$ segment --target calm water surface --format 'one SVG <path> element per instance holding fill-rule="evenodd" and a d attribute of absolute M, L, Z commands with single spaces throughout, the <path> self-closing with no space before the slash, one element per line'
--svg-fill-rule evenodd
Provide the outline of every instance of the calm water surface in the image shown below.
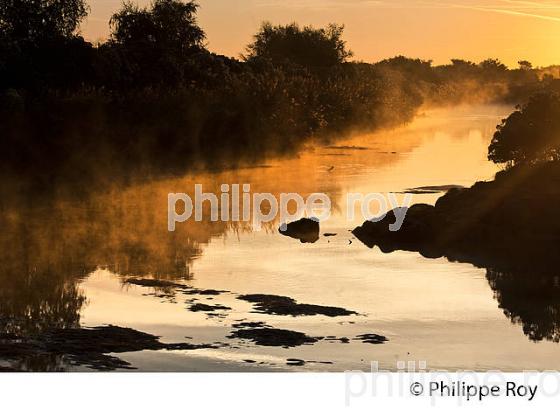
<path fill-rule="evenodd" d="M 497 168 L 486 160 L 486 149 L 496 124 L 510 111 L 509 107 L 480 106 L 428 111 L 404 128 L 346 138 L 329 147 L 309 147 L 296 158 L 268 161 L 265 166 L 224 172 L 192 175 L 117 190 L 82 201 L 67 200 L 6 210 L 2 218 L 6 227 L 0 237 L 2 248 L 2 311 L 26 318 L 22 327 L 74 326 L 119 325 L 158 335 L 166 342 L 228 342 L 228 348 L 182 352 L 135 352 L 116 355 L 142 370 L 229 371 L 263 371 L 286 370 L 319 371 L 367 370 L 374 359 L 382 368 L 395 370 L 397 361 L 422 360 L 432 369 L 514 370 L 535 369 L 560 369 L 559 343 L 548 340 L 532 341 L 524 327 L 538 326 L 550 330 L 551 338 L 559 325 L 554 316 L 543 314 L 558 306 L 533 306 L 530 313 L 515 283 L 491 282 L 487 270 L 443 259 L 428 259 L 411 252 L 380 253 L 379 249 L 368 249 L 349 232 L 363 222 L 360 217 L 347 221 L 346 193 L 397 192 L 419 186 L 456 184 L 465 186 L 492 178 Z M 309 245 L 278 234 L 276 222 L 257 232 L 242 223 L 186 222 L 173 233 L 167 232 L 167 193 L 193 191 L 194 183 L 202 183 L 206 192 L 217 192 L 221 183 L 250 183 L 253 192 L 327 193 L 333 201 L 333 216 L 321 225 L 321 232 L 337 233 Z M 289 349 L 259 346 L 228 337 L 235 322 L 240 321 L 261 321 L 278 328 L 301 331 L 311 336 L 353 337 L 366 333 L 382 334 L 390 341 L 375 346 L 352 340 L 349 344 L 325 341 Z M 328 318 L 323 316 L 287 317 L 253 313 L 252 304 L 235 299 L 238 294 L 259 293 L 289 296 L 300 302 L 342 307 L 361 313 L 357 316 Z M 226 290 L 232 292 L 216 296 L 174 294 L 123 283 L 129 277 L 153 277 L 187 283 L 198 288 Z M 224 305 L 233 309 L 217 316 L 187 310 L 192 297 L 203 303 Z M 286 358 L 333 362 L 329 364 L 310 363 L 298 368 L 286 366 Z M 441 194 L 414 194 L 413 202 L 434 203 Z"/>

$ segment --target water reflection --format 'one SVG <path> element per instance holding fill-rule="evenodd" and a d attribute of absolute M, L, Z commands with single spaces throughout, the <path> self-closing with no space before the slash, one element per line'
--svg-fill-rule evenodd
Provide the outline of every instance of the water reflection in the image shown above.
<path fill-rule="evenodd" d="M 536 341 L 548 340 L 556 343 L 560 342 L 560 278 L 556 275 L 540 275 L 533 272 L 529 274 L 509 273 L 488 269 L 486 277 L 504 314 L 514 323 L 521 325 L 524 332 L 531 341 Z"/>
<path fill-rule="evenodd" d="M 204 208 L 202 222 L 191 220 L 177 226 L 176 232 L 167 231 L 167 196 L 169 192 L 185 192 L 193 195 L 194 183 L 203 183 L 205 191 L 219 193 L 219 184 L 227 180 L 238 178 L 237 171 L 218 174 L 206 174 L 145 184 L 94 195 L 87 199 L 78 201 L 67 198 L 20 198 L 13 196 L 2 201 L 0 245 L 0 321 L 3 333 L 21 336 L 33 334 L 51 328 L 76 327 L 80 322 L 80 311 L 86 300 L 77 283 L 97 268 L 103 267 L 121 276 L 145 276 L 176 279 L 191 279 L 191 262 L 202 255 L 204 246 L 214 238 L 226 235 L 240 235 L 251 230 L 251 224 L 246 222 L 210 222 L 208 206 Z M 263 226 L 265 230 L 276 230 L 277 220 Z M 256 189 L 263 188 L 258 181 L 253 181 Z M 266 191 L 279 194 L 279 189 Z"/>
<path fill-rule="evenodd" d="M 355 292 L 337 292 L 340 306 L 352 308 L 355 299 L 368 306 L 368 300 L 382 299 L 384 290 L 391 289 L 391 278 L 374 289 L 375 294 L 356 296 L 372 276 L 371 270 L 376 267 L 356 246 L 347 251 L 348 239 L 342 235 L 361 221 L 346 221 L 344 195 L 349 192 L 400 192 L 412 187 L 449 184 L 469 185 L 476 180 L 488 178 L 496 170 L 484 160 L 487 141 L 486 132 L 492 129 L 500 115 L 451 117 L 447 114 L 434 120 L 425 117 L 408 128 L 352 138 L 334 147 L 311 146 L 292 159 L 272 160 L 264 167 L 208 172 L 127 186 L 115 185 L 112 189 L 77 198 L 66 195 L 29 196 L 13 193 L 2 195 L 0 201 L 0 330 L 3 336 L 24 338 L 54 328 L 73 328 L 83 324 L 83 313 L 94 298 L 97 306 L 103 306 L 107 301 L 84 290 L 83 284 L 97 268 L 103 268 L 122 278 L 132 276 L 176 280 L 191 280 L 194 269 L 207 280 L 213 275 L 215 288 L 221 289 L 235 282 L 257 280 L 265 283 L 269 293 L 277 292 L 279 282 L 293 291 L 285 296 L 296 296 L 303 301 L 325 304 L 322 298 L 324 291 L 305 284 L 301 277 L 308 279 L 318 271 L 326 272 L 320 282 L 335 292 L 340 278 L 328 274 L 335 266 L 353 284 Z M 189 221 L 178 225 L 174 233 L 167 232 L 167 196 L 169 192 L 193 193 L 195 183 L 202 184 L 205 192 L 219 193 L 221 184 L 251 183 L 252 192 L 298 192 L 304 197 L 314 192 L 325 192 L 333 201 L 334 215 L 321 232 L 337 232 L 338 236 L 319 240 L 316 244 L 287 243 L 279 239 L 277 220 L 268 224 L 264 233 L 255 234 L 248 223 L 211 222 L 205 217 L 202 222 Z M 550 340 L 558 343 L 558 286 L 554 277 L 530 280 L 520 276 L 488 270 L 487 278 L 502 309 L 516 323 L 520 323 L 531 340 Z M 22 359 L 14 367 L 30 370 L 58 370 L 68 367 L 63 357 L 44 355 Z M 250 268 L 253 279 L 224 278 L 233 265 Z M 397 269 L 423 274 L 415 271 L 417 262 L 399 256 Z M 417 202 L 434 202 L 440 193 L 415 196 Z M 292 260 L 275 260 L 274 256 L 288 247 Z M 108 312 L 102 323 L 119 322 L 116 313 Z M 408 303 L 409 316 L 416 316 L 415 303 Z M 266 277 L 267 269 L 282 272 L 276 277 Z M 378 260 L 380 268 L 392 269 L 383 259 Z M 260 260 L 253 259 L 252 252 L 260 253 Z M 385 301 L 397 305 L 399 300 Z M 182 309 L 181 318 L 188 314 Z M 327 243 L 333 247 L 322 249 Z"/>
<path fill-rule="evenodd" d="M 65 233 L 62 227 L 49 218 L 43 221 L 34 220 L 32 213 L 27 209 L 19 213 L 9 209 L 0 215 L 2 230 L 0 237 L 0 325 L 3 333 L 20 336 L 37 333 L 52 327 L 70 327 L 79 325 L 79 312 L 85 301 L 84 294 L 77 288 L 76 279 L 86 274 L 85 268 L 74 263 L 74 257 L 67 257 L 69 252 L 64 243 Z"/>

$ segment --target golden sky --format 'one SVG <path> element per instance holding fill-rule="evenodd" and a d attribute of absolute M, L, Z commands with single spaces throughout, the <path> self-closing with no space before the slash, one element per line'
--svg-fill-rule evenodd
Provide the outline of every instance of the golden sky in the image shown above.
<path fill-rule="evenodd" d="M 295 21 L 303 25 L 321 26 L 333 22 L 346 25 L 345 38 L 355 54 L 355 59 L 370 62 L 401 54 L 407 56 L 433 60 L 437 63 L 446 63 L 451 58 L 462 58 L 477 61 L 490 57 L 497 58 L 514 67 L 519 59 L 527 59 L 540 66 L 560 63 L 560 0 L 445 0 L 441 1 L 419 0 L 199 0 L 199 23 L 206 32 L 208 48 L 217 53 L 238 57 L 260 25 L 265 20 L 278 24 L 283 24 Z M 89 0 L 91 12 L 81 31 L 90 41 L 108 37 L 108 19 L 120 6 L 122 0 Z M 151 0 L 137 0 L 140 5 L 148 4 Z"/>

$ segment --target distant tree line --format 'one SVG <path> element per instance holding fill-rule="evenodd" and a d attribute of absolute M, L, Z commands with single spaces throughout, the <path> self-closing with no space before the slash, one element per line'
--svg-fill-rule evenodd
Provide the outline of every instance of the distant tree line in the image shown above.
<path fill-rule="evenodd" d="M 411 119 L 422 104 L 447 104 L 496 101 L 521 102 L 536 91 L 550 88 L 555 81 L 551 76 L 543 76 L 526 61 L 521 61 L 519 69 L 511 70 L 497 60 L 489 59 L 478 64 L 454 59 L 449 65 L 433 66 L 431 62 L 399 56 L 373 64 L 348 61 L 352 54 L 343 39 L 343 26 L 333 24 L 323 28 L 304 27 L 294 24 L 276 26 L 264 23 L 240 60 L 215 54 L 206 49 L 205 34 L 196 21 L 197 4 L 191 1 L 175 0 L 155 0 L 145 9 L 128 2 L 110 19 L 111 36 L 100 44 L 92 44 L 79 35 L 79 28 L 89 10 L 84 0 L 1 0 L 0 5 L 0 140 L 2 165 L 37 175 L 39 171 L 87 169 L 93 159 L 107 167 L 122 166 L 133 163 L 151 169 L 216 165 L 225 162 L 261 159 L 265 155 L 290 153 L 311 137 L 329 139 L 352 128 L 370 129 L 401 124 Z"/>

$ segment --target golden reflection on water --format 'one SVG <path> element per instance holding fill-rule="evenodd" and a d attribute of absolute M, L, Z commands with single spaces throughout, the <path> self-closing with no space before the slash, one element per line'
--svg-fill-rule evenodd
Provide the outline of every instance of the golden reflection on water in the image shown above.
<path fill-rule="evenodd" d="M 262 166 L 196 174 L 130 186 L 92 195 L 87 199 L 34 198 L 3 203 L 0 218 L 0 326 L 13 333 L 37 332 L 49 327 L 108 324 L 133 327 L 179 341 L 188 335 L 205 342 L 224 338 L 232 321 L 249 318 L 262 321 L 262 316 L 250 312 L 250 306 L 230 295 L 218 301 L 234 308 L 227 318 L 214 319 L 185 310 L 184 301 L 173 304 L 146 295 L 147 290 L 123 285 L 118 276 L 147 276 L 191 281 L 201 288 L 224 289 L 239 293 L 266 293 L 290 296 L 304 302 L 345 307 L 367 315 L 356 319 L 354 328 L 342 327 L 339 319 L 267 317 L 267 323 L 321 335 L 376 332 L 388 335 L 391 341 L 373 351 L 388 367 L 396 359 L 411 355 L 441 368 L 548 366 L 556 344 L 531 345 L 519 329 L 511 325 L 498 308 L 483 270 L 441 260 L 428 260 L 405 251 L 387 255 L 368 249 L 352 237 L 349 231 L 364 221 L 360 216 L 347 221 L 346 197 L 347 193 L 398 192 L 420 186 L 455 184 L 469 186 L 477 180 L 490 179 L 498 168 L 486 161 L 486 148 L 495 125 L 509 111 L 508 107 L 467 107 L 452 110 L 430 111 L 405 128 L 349 137 L 333 146 L 308 146 L 297 158 L 272 160 Z M 333 202 L 333 216 L 321 226 L 321 231 L 338 235 L 305 245 L 276 233 L 278 221 L 268 224 L 263 231 L 253 232 L 249 223 L 235 222 L 186 221 L 172 233 L 167 231 L 167 193 L 174 192 L 193 194 L 194 184 L 202 184 L 204 191 L 219 193 L 221 184 L 251 184 L 251 192 L 297 192 L 304 196 L 317 192 L 327 193 Z M 334 369 L 358 368 L 371 358 L 371 346 L 356 346 L 343 352 L 338 344 L 318 348 L 302 347 L 299 356 L 338 358 Z M 151 369 L 175 369 L 166 357 L 151 362 L 136 354 L 133 359 Z M 224 370 L 240 357 L 219 352 Z M 433 203 L 441 194 L 414 195 L 414 201 Z M 283 357 L 276 349 L 263 349 L 259 354 Z M 509 362 L 524 348 L 524 360 Z M 207 360 L 219 360 L 210 353 L 198 352 L 194 356 L 208 355 Z M 473 347 L 479 350 L 478 359 L 472 356 Z M 244 355 L 258 354 L 241 349 Z"/>

